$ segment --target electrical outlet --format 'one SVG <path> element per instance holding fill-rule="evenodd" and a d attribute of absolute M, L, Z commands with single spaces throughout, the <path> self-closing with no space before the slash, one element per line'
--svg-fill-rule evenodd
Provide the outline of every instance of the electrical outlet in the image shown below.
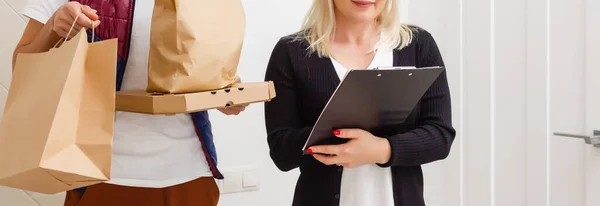
<path fill-rule="evenodd" d="M 259 175 L 257 171 L 249 170 L 251 171 L 244 171 L 242 175 L 242 182 L 243 180 L 242 187 L 245 188 L 255 188 L 259 186 Z"/>
<path fill-rule="evenodd" d="M 241 166 L 237 167 L 223 168 L 222 172 L 224 176 L 224 179 L 217 182 L 218 185 L 222 194 L 242 192 L 259 190 L 260 182 L 260 174 L 257 168 L 253 166 Z"/>
<path fill-rule="evenodd" d="M 243 176 L 241 172 L 229 172 L 223 174 L 225 178 L 224 177 L 223 184 L 223 191 L 228 193 L 239 192 L 243 190 Z"/>

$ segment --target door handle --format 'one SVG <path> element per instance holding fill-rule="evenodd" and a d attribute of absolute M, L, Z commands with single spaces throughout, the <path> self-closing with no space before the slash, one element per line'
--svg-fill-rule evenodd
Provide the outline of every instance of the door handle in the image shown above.
<path fill-rule="evenodd" d="M 579 135 L 575 134 L 559 133 L 554 133 L 554 135 L 566 137 L 579 138 L 584 140 L 586 144 L 590 144 L 596 147 L 600 148 L 600 130 L 594 130 L 593 136 Z"/>

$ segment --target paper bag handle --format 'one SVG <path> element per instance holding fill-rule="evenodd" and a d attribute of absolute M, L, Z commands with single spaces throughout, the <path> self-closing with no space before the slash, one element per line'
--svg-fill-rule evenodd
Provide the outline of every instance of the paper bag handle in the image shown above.
<path fill-rule="evenodd" d="M 78 13 L 74 20 L 74 21 L 71 26 L 65 38 L 61 38 L 53 47 L 53 48 L 57 48 L 58 45 L 62 42 L 66 41 L 67 39 L 67 37 L 69 37 L 71 33 L 74 28 L 79 17 L 83 12 L 84 11 L 82 11 Z M 95 30 L 95 27 L 94 22 L 90 20 L 90 21 L 92 25 L 92 36 L 91 40 L 93 44 L 95 39 L 95 33 L 94 35 Z M 82 8 L 83 10 L 83 7 Z"/>

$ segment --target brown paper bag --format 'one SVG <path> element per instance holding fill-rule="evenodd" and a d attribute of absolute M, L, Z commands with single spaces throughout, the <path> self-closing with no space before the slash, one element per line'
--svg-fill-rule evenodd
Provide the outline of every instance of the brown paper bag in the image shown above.
<path fill-rule="evenodd" d="M 62 44 L 60 48 L 51 49 L 49 52 L 33 54 L 19 54 L 15 66 L 13 77 L 0 128 L 0 185 L 19 189 L 48 194 L 53 194 L 106 181 L 110 179 L 112 143 L 114 122 L 115 100 L 117 43 L 116 39 L 88 44 L 86 32 L 82 29 L 78 35 Z"/>
<path fill-rule="evenodd" d="M 156 0 L 152 20 L 149 59 L 148 82 L 147 93 L 186 93 L 206 91 L 224 88 L 235 83 L 237 70 L 245 32 L 245 14 L 240 0 Z"/>

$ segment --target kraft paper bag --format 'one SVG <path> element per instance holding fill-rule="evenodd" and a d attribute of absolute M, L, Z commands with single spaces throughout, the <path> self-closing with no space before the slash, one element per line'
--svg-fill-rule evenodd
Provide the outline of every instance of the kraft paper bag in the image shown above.
<path fill-rule="evenodd" d="M 55 48 L 46 53 L 26 54 L 19 54 L 16 61 L 13 77 L 0 127 L 0 185 L 45 194 L 54 194 L 110 180 L 112 143 L 114 122 L 117 49 L 117 40 L 113 39 L 95 43 L 88 43 L 85 31 L 83 30 L 70 40 L 63 43 L 60 48 Z"/>
<path fill-rule="evenodd" d="M 151 29 L 147 93 L 186 93 L 199 92 L 219 89 L 233 85 L 236 81 L 236 75 L 245 32 L 245 15 L 241 0 L 155 0 Z"/>

